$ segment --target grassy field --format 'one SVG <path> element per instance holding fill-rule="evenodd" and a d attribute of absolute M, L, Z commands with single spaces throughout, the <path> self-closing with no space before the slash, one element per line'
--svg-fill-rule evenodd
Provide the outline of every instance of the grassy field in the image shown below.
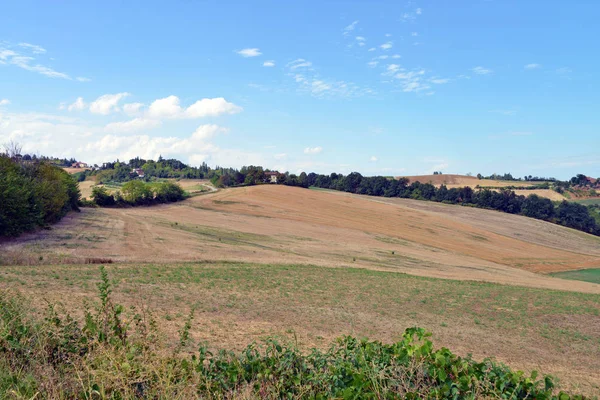
<path fill-rule="evenodd" d="M 588 270 L 570 271 L 553 274 L 555 276 L 564 279 L 577 280 L 595 283 L 600 284 L 600 269 L 586 269 Z"/>
<path fill-rule="evenodd" d="M 152 309 L 173 346 L 192 306 L 197 308 L 190 332 L 194 344 L 206 342 L 214 348 L 241 349 L 251 342 L 275 336 L 286 342 L 297 341 L 302 348 L 325 347 L 336 337 L 347 334 L 390 342 L 399 339 L 406 327 L 419 326 L 433 332 L 435 345 L 448 347 L 462 355 L 472 353 L 475 358 L 493 357 L 515 368 L 551 373 L 561 379 L 562 388 L 592 393 L 600 393 L 600 295 L 544 290 L 476 282 L 465 282 L 417 277 L 403 274 L 360 269 L 291 265 L 266 265 L 242 263 L 176 263 L 172 264 L 109 265 L 107 269 L 114 286 L 113 297 L 126 306 L 146 305 Z M 0 289 L 17 290 L 25 295 L 39 312 L 47 307 L 46 301 L 57 301 L 76 316 L 81 316 L 83 300 L 94 297 L 99 276 L 97 265 L 1 267 L 0 272 Z"/>
<path fill-rule="evenodd" d="M 576 199 L 572 201 L 585 205 L 600 205 L 600 198 L 595 198 L 593 199 L 581 199 L 578 200 Z"/>

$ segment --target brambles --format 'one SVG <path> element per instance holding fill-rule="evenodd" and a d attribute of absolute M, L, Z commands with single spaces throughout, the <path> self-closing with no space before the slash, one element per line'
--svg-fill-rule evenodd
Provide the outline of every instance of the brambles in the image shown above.
<path fill-rule="evenodd" d="M 169 355 L 156 333 L 157 326 L 147 309 L 126 308 L 113 302 L 111 284 L 106 270 L 101 266 L 101 279 L 98 285 L 99 303 L 85 307 L 83 322 L 79 322 L 63 311 L 60 306 L 49 305 L 42 321 L 27 312 L 24 301 L 18 294 L 0 291 L 0 398 L 83 398 L 87 399 L 180 398 L 310 398 L 325 399 L 402 398 L 461 399 L 492 398 L 583 399 L 583 397 L 553 392 L 554 384 L 551 377 L 539 377 L 535 371 L 529 376 L 489 360 L 477 362 L 468 357 L 461 358 L 445 348 L 435 349 L 427 332 L 420 328 L 408 328 L 398 342 L 390 344 L 353 338 L 348 336 L 339 339 L 326 351 L 314 349 L 308 354 L 302 353 L 296 346 L 284 345 L 270 338 L 261 345 L 252 344 L 239 353 L 222 350 L 214 353 L 204 344 L 191 357 L 178 355 L 178 351 L 189 342 L 193 307 L 181 330 L 176 352 Z"/>

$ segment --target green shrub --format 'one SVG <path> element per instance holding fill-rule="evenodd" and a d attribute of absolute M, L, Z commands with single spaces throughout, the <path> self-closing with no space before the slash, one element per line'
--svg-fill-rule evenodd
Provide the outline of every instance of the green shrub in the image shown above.
<path fill-rule="evenodd" d="M 102 207 L 105 206 L 112 206 L 116 203 L 115 199 L 108 191 L 105 187 L 100 186 L 96 186 L 92 188 L 92 198 L 95 204 Z"/>
<path fill-rule="evenodd" d="M 151 189 L 149 185 L 141 181 L 137 180 L 133 180 L 125 183 L 122 187 L 121 190 L 123 198 L 126 202 L 132 205 L 140 205 L 149 204 L 153 199 L 153 194 Z"/>
<path fill-rule="evenodd" d="M 71 176 L 61 169 L 45 162 L 34 164 L 20 164 L 4 156 L 0 156 L 0 217 L 0 236 L 16 236 L 37 226 L 41 226 L 59 221 L 69 210 L 78 210 L 80 195 L 77 183 Z"/>
<path fill-rule="evenodd" d="M 182 200 L 185 198 L 185 193 L 181 186 L 172 182 L 161 182 L 154 185 L 155 201 L 161 203 L 174 202 Z"/>

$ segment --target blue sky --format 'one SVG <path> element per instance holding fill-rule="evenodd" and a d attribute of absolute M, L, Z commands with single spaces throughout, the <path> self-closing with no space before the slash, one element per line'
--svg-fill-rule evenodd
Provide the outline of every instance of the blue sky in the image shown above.
<path fill-rule="evenodd" d="M 422 174 L 438 170 L 448 173 L 505 173 L 568 177 L 580 172 L 600 177 L 600 82 L 597 76 L 600 2 L 467 0 L 461 1 L 339 1 L 267 2 L 201 1 L 5 2 L 0 6 L 0 142 L 20 141 L 28 152 L 73 157 L 92 163 L 134 157 L 177 157 L 188 163 L 230 166 L 257 164 L 278 170 L 400 175 Z"/>

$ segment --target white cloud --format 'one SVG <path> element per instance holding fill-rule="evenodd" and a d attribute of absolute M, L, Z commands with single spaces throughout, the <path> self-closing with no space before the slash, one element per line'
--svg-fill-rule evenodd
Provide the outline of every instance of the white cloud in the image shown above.
<path fill-rule="evenodd" d="M 280 154 L 276 154 L 272 157 L 274 157 L 274 159 L 279 160 L 285 159 L 287 156 L 287 154 L 285 153 L 278 153 Z"/>
<path fill-rule="evenodd" d="M 180 105 L 180 101 L 178 97 L 173 95 L 171 95 L 165 98 L 155 100 L 150 106 L 148 112 L 149 116 L 155 118 L 160 118 L 164 117 L 169 118 L 176 118 L 182 115 L 183 111 Z"/>
<path fill-rule="evenodd" d="M 400 66 L 396 64 L 389 64 L 386 69 L 388 72 L 393 73 L 394 73 L 400 69 Z"/>
<path fill-rule="evenodd" d="M 243 57 L 247 57 L 246 58 L 250 57 L 254 57 L 259 56 L 262 54 L 259 49 L 260 48 L 246 48 L 236 52 Z"/>
<path fill-rule="evenodd" d="M 85 103 L 82 97 L 78 97 L 75 102 L 71 104 L 67 107 L 68 111 L 80 111 L 86 108 L 87 105 Z"/>
<path fill-rule="evenodd" d="M 392 34 L 388 33 L 387 34 L 386 32 L 385 37 L 392 37 Z"/>
<path fill-rule="evenodd" d="M 140 118 L 136 118 L 129 121 L 121 122 L 117 122 L 106 125 L 105 130 L 109 132 L 136 132 L 136 131 L 152 129 L 160 126 L 161 122 L 160 120 Z"/>
<path fill-rule="evenodd" d="M 10 101 L 7 99 L 0 99 L 0 106 L 4 106 L 10 104 Z"/>
<path fill-rule="evenodd" d="M 354 21 L 343 29 L 343 35 L 349 35 L 356 27 L 359 21 L 357 20 L 355 21 Z"/>
<path fill-rule="evenodd" d="M 479 75 L 486 75 L 492 73 L 492 70 L 481 66 L 477 66 L 477 67 L 472 68 L 472 72 Z"/>
<path fill-rule="evenodd" d="M 376 48 L 374 47 L 370 48 L 367 50 L 370 52 L 376 51 Z"/>
<path fill-rule="evenodd" d="M 301 58 L 299 58 L 287 64 L 287 68 L 288 67 L 292 70 L 294 70 L 300 68 L 309 68 L 312 66 L 312 62 L 306 60 Z"/>
<path fill-rule="evenodd" d="M 380 44 L 380 48 L 384 50 L 387 50 L 393 47 L 393 42 L 389 41 L 385 43 L 381 45 Z"/>
<path fill-rule="evenodd" d="M 373 58 L 375 59 L 382 60 L 388 59 L 390 57 L 387 55 L 382 55 L 377 57 Z"/>
<path fill-rule="evenodd" d="M 17 53 L 11 50 L 0 48 L 0 60 L 6 61 L 7 60 L 11 57 L 18 55 Z"/>
<path fill-rule="evenodd" d="M 384 75 L 392 76 L 393 79 L 399 82 L 402 91 L 407 92 L 421 92 L 429 89 L 432 87 L 424 81 L 425 71 L 417 69 L 417 70 L 408 71 L 403 68 L 394 70 L 390 71 L 384 73 Z"/>
<path fill-rule="evenodd" d="M 356 41 L 361 42 L 365 42 L 366 40 L 366 38 L 362 36 L 358 36 L 354 39 L 356 39 Z"/>
<path fill-rule="evenodd" d="M 141 110 L 145 105 L 142 103 L 137 102 L 133 103 L 128 103 L 123 105 L 123 110 L 126 114 L 131 116 L 136 115 L 138 115 L 141 111 Z"/>
<path fill-rule="evenodd" d="M 42 54 L 46 53 L 46 49 L 40 46 L 27 43 L 19 43 L 19 46 L 26 49 L 30 50 L 33 54 Z"/>
<path fill-rule="evenodd" d="M 445 84 L 449 82 L 450 80 L 451 79 L 443 78 L 433 77 L 429 80 L 431 83 L 438 84 Z"/>
<path fill-rule="evenodd" d="M 126 92 L 114 94 L 108 94 L 98 97 L 95 101 L 90 104 L 89 108 L 90 112 L 96 114 L 107 115 L 113 112 L 121 111 L 117 104 L 121 101 L 120 100 L 130 95 L 130 94 Z"/>
<path fill-rule="evenodd" d="M 223 97 L 218 98 L 205 98 L 198 101 L 193 104 L 186 109 L 186 116 L 189 118 L 200 118 L 217 116 L 223 114 L 233 114 L 241 112 L 242 108 L 232 103 L 226 101 Z"/>
<path fill-rule="evenodd" d="M 401 55 L 397 54 L 393 55 L 392 54 L 391 58 L 396 59 L 400 59 L 401 57 Z"/>
<path fill-rule="evenodd" d="M 263 64 L 264 67 L 273 67 L 275 66 L 275 62 L 272 60 L 267 60 L 269 61 L 265 61 Z"/>
<path fill-rule="evenodd" d="M 371 61 L 367 63 L 368 66 L 372 68 L 376 67 L 378 65 L 378 61 Z"/>
<path fill-rule="evenodd" d="M 531 63 L 526 65 L 523 67 L 527 70 L 530 70 L 537 69 L 541 68 L 541 65 L 536 63 Z"/>
<path fill-rule="evenodd" d="M 411 32 L 411 36 L 413 37 L 417 37 L 418 35 L 418 33 L 416 32 Z"/>
<path fill-rule="evenodd" d="M 90 78 L 82 77 L 76 77 L 75 79 L 80 82 L 88 82 L 92 80 Z"/>
<path fill-rule="evenodd" d="M 370 158 L 370 162 L 377 162 L 378 160 L 379 159 L 375 156 L 371 156 Z"/>
<path fill-rule="evenodd" d="M 421 15 L 422 14 L 422 10 L 421 8 L 417 8 L 415 12 L 417 15 Z"/>
<path fill-rule="evenodd" d="M 322 147 L 318 146 L 316 147 L 308 147 L 304 149 L 304 153 L 307 154 L 318 154 L 322 152 Z"/>
<path fill-rule="evenodd" d="M 180 99 L 176 96 L 172 95 L 165 98 L 155 100 L 149 107 L 148 114 L 151 118 L 198 118 L 211 117 L 226 114 L 233 114 L 241 112 L 242 108 L 232 103 L 228 102 L 223 98 L 205 98 L 197 101 L 185 109 L 180 106 Z"/>
<path fill-rule="evenodd" d="M 213 165 L 225 165 L 238 168 L 244 165 L 268 165 L 268 161 L 260 154 L 232 148 L 220 148 L 210 140 L 216 136 L 228 131 L 224 128 L 216 125 L 201 125 L 192 134 L 185 136 L 167 136 L 139 134 L 123 135 L 123 133 L 107 132 L 107 127 L 91 123 L 81 118 L 35 113 L 0 113 L 0 144 L 12 140 L 23 143 L 25 153 L 33 154 L 51 154 L 58 157 L 75 157 L 89 163 L 100 163 L 117 159 L 126 160 L 139 156 L 148 159 L 157 159 L 161 154 L 165 157 L 173 157 L 198 166 L 203 160 Z"/>

